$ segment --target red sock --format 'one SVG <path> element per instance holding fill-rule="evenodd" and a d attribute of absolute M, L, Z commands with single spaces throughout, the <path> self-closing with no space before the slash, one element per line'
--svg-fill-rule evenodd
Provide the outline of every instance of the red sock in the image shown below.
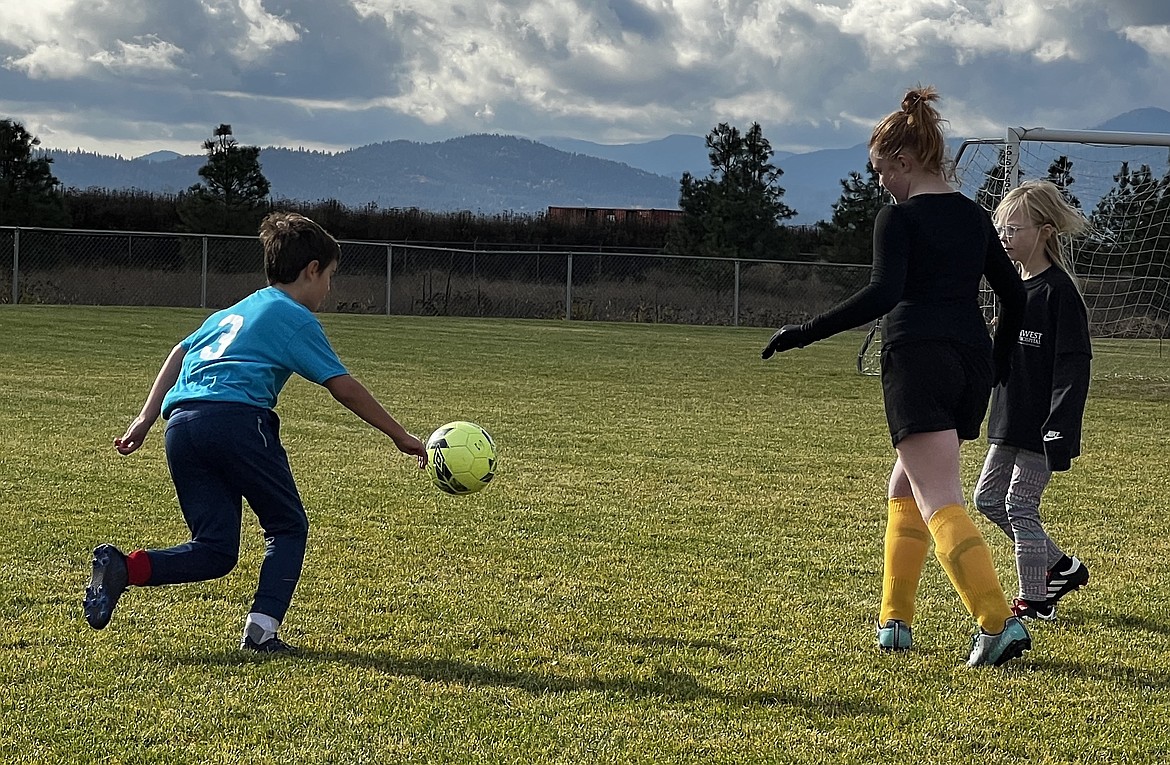
<path fill-rule="evenodd" d="M 140 549 L 134 551 L 127 556 L 126 561 L 129 585 L 139 586 L 147 584 L 152 574 L 152 568 L 149 556 L 145 550 Z"/>

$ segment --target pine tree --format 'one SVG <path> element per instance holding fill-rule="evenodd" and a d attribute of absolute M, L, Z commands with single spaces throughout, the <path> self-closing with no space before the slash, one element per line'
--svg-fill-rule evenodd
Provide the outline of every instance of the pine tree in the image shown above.
<path fill-rule="evenodd" d="M 1092 228 L 1096 233 L 1098 249 L 1103 252 L 1109 265 L 1120 267 L 1132 266 L 1137 261 L 1146 241 L 1159 229 L 1159 221 L 1165 219 L 1170 176 L 1155 180 L 1149 165 L 1142 164 L 1137 170 L 1130 170 L 1128 162 L 1122 162 L 1119 172 L 1113 176 L 1115 185 L 1099 202 L 1090 217 Z"/>
<path fill-rule="evenodd" d="M 745 134 L 727 123 L 719 123 L 706 138 L 712 170 L 706 178 L 696 178 L 688 172 L 681 178 L 679 207 L 684 211 L 683 223 L 676 228 L 667 247 L 669 252 L 708 256 L 762 259 L 782 257 L 786 254 L 785 233 L 779 222 L 797 215 L 783 201 L 784 189 L 777 184 L 784 171 L 771 162 L 774 153 L 759 124 L 754 122 Z"/>
<path fill-rule="evenodd" d="M 1069 187 L 1076 181 L 1072 174 L 1072 163 L 1067 156 L 1062 155 L 1052 162 L 1048 169 L 1046 179 L 1052 182 L 1060 191 L 1065 200 L 1075 208 L 1080 209 L 1081 205 L 1079 199 L 1070 192 Z"/>
<path fill-rule="evenodd" d="M 188 231 L 205 233 L 255 234 L 260 220 L 267 210 L 267 201 L 270 185 L 262 172 L 259 160 L 260 148 L 255 146 L 242 146 L 233 138 L 231 125 L 220 124 L 212 137 L 202 144 L 208 158 L 207 163 L 197 172 L 203 181 L 190 187 L 179 202 L 179 215 Z"/>
<path fill-rule="evenodd" d="M 39 139 L 28 132 L 22 123 L 3 118 L 0 122 L 0 225 L 57 227 L 68 225 L 69 219 L 59 187 L 59 181 L 51 172 L 51 158 L 43 155 L 36 149 L 40 144 Z"/>
<path fill-rule="evenodd" d="M 885 203 L 885 195 L 878 176 L 871 163 L 866 164 L 867 177 L 863 178 L 859 172 L 851 171 L 847 179 L 841 179 L 842 193 L 838 201 L 832 205 L 833 213 L 830 221 L 818 223 L 819 228 L 828 238 L 833 251 L 834 262 L 867 263 L 872 260 L 872 244 L 874 224 L 877 214 Z"/>

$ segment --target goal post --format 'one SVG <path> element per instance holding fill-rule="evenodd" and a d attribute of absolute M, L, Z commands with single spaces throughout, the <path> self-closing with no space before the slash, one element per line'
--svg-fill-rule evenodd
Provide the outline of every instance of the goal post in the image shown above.
<path fill-rule="evenodd" d="M 963 141 L 953 155 L 958 190 L 975 200 L 990 213 L 1009 191 L 1027 180 L 1048 179 L 1058 186 L 1068 201 L 1082 210 L 1090 224 L 1082 234 L 1065 240 L 1066 253 L 1086 299 L 1093 338 L 1140 341 L 1129 345 L 1161 358 L 1163 341 L 1170 336 L 1170 134 L 1009 127 L 1002 138 L 974 138 Z M 858 369 L 867 374 L 876 374 L 881 333 L 868 337 L 859 352 Z M 985 311 L 990 322 L 995 313 L 994 296 L 986 286 L 983 292 Z M 1155 374 L 1166 375 L 1164 363 L 1151 365 Z"/>

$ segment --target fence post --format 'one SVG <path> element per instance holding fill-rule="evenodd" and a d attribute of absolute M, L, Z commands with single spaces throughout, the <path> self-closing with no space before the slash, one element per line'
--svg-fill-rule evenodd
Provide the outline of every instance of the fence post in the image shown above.
<path fill-rule="evenodd" d="M 473 280 L 476 291 L 476 316 L 482 316 L 481 294 L 482 292 L 479 279 L 477 264 L 477 253 L 473 250 L 472 257 L 472 264 Z M 478 246 L 478 239 L 475 244 L 476 249 Z"/>
<path fill-rule="evenodd" d="M 572 267 L 573 263 L 572 254 L 570 250 L 567 254 L 566 281 L 566 291 L 565 295 L 566 309 L 566 320 L 569 321 L 572 319 Z"/>
<path fill-rule="evenodd" d="M 19 303 L 19 260 L 20 238 L 20 228 L 15 228 L 14 233 L 13 266 L 12 285 L 12 304 L 15 305 Z"/>
<path fill-rule="evenodd" d="M 207 304 L 208 257 L 208 238 L 206 235 L 202 237 L 202 255 L 201 278 L 201 293 L 200 308 L 206 308 Z"/>
<path fill-rule="evenodd" d="M 393 245 L 387 242 L 386 249 L 386 307 L 385 312 L 387 316 L 391 315 L 392 279 L 392 261 Z"/>
<path fill-rule="evenodd" d="M 740 262 L 738 259 L 734 261 L 734 287 L 733 310 L 733 326 L 738 328 L 740 312 L 739 306 L 740 296 Z"/>

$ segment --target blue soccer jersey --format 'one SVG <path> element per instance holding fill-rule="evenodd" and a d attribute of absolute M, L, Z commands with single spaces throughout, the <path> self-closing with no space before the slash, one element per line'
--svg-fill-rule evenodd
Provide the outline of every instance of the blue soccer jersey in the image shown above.
<path fill-rule="evenodd" d="M 177 407 L 189 402 L 235 402 L 271 409 L 275 407 L 279 393 L 293 372 L 318 385 L 347 372 L 326 337 L 318 319 L 310 310 L 275 287 L 267 287 L 254 293 L 235 305 L 210 316 L 201 327 L 180 343 L 186 352 L 178 380 L 164 398 L 162 413 L 165 418 Z"/>

